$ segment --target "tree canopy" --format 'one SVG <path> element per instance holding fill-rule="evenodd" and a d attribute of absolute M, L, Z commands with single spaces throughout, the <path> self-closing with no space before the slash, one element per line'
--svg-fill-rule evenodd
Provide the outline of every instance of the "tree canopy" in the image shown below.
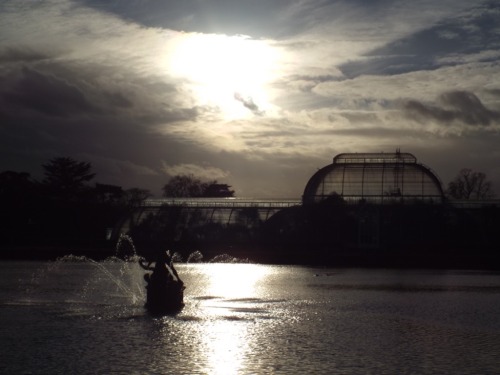
<path fill-rule="evenodd" d="M 192 175 L 178 175 L 171 178 L 167 184 L 163 188 L 163 197 L 194 197 L 192 198 L 200 197 L 234 197 L 234 190 L 230 190 L 230 185 L 219 183 L 215 180 L 208 182 L 204 182 Z"/>
<path fill-rule="evenodd" d="M 458 174 L 448 185 L 446 192 L 449 197 L 456 199 L 488 199 L 494 197 L 492 182 L 488 180 L 486 174 L 474 171 L 468 168 L 463 168 Z"/>
<path fill-rule="evenodd" d="M 95 174 L 91 172 L 91 164 L 87 162 L 79 162 L 67 157 L 59 157 L 51 159 L 48 163 L 42 165 L 45 177 L 43 181 L 44 184 L 57 191 L 65 193 L 75 193 L 82 189 L 86 183 L 94 178 Z"/>
<path fill-rule="evenodd" d="M 127 190 L 126 189 L 125 196 L 126 194 L 126 199 L 127 207 L 131 209 L 137 208 L 138 207 L 147 199 L 151 197 L 151 195 L 150 191 L 146 189 L 136 188 L 132 188 Z"/>

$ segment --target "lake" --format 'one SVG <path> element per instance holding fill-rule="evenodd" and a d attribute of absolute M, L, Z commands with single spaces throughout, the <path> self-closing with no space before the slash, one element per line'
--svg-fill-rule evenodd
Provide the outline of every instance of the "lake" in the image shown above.
<path fill-rule="evenodd" d="M 110 260 L 97 262 L 75 257 L 53 262 L 0 262 L 0 346 L 1 351 L 0 372 L 6 374 L 302 374 L 500 374 L 500 272 L 445 270 L 345 269 L 247 264 L 178 264 L 177 269 L 185 284 L 185 308 L 176 316 L 152 317 L 142 308 L 145 300 L 143 271 L 136 263 Z"/>

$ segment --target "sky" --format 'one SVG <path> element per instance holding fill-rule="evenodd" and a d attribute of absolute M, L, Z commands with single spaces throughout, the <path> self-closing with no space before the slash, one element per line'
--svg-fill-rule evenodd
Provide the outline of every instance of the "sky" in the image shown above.
<path fill-rule="evenodd" d="M 308 180 L 318 169 L 330 164 L 335 155 L 346 152 L 410 152 L 437 174 L 445 187 L 463 167 L 486 173 L 500 194 L 500 2 L 493 0 L 337 0 L 252 0 L 127 0 L 101 1 L 93 0 L 0 0 L 0 171 L 29 172 L 34 179 L 43 179 L 43 164 L 58 156 L 91 163 L 97 183 L 149 189 L 157 198 L 172 175 L 191 174 L 203 180 L 230 184 L 238 197 L 269 198 L 300 198 Z"/>

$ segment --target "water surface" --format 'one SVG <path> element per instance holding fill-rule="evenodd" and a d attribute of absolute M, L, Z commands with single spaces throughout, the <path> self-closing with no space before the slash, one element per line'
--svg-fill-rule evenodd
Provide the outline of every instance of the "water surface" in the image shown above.
<path fill-rule="evenodd" d="M 45 263 L 0 262 L 0 342 L 2 354 L 0 372 L 8 374 L 26 373 L 39 374 L 68 373 L 89 374 L 104 373 L 151 374 L 297 374 L 301 373 L 332 374 L 500 374 L 500 274 L 492 272 L 321 268 L 243 264 L 188 264 L 176 266 L 187 287 L 185 294 L 186 307 L 177 316 L 150 317 L 143 308 L 144 292 L 143 270 L 135 263 L 105 261 L 98 263 L 73 261 Z"/>

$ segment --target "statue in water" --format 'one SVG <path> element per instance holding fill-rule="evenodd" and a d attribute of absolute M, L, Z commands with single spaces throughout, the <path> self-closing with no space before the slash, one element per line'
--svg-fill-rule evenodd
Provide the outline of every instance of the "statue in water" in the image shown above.
<path fill-rule="evenodd" d="M 174 313 L 180 311 L 184 305 L 183 298 L 183 292 L 185 288 L 183 281 L 180 278 L 175 268 L 171 257 L 169 251 L 160 251 L 153 267 L 152 262 L 148 262 L 143 257 L 139 261 L 139 265 L 144 269 L 148 271 L 152 271 L 152 273 L 146 273 L 144 277 L 147 283 L 147 300 L 145 306 L 152 314 L 163 314 Z"/>

